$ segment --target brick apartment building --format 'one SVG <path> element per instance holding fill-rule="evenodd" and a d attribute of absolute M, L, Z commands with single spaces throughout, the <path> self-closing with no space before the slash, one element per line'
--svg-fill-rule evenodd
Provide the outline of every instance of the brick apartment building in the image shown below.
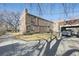
<path fill-rule="evenodd" d="M 52 31 L 53 29 L 53 22 L 47 20 L 39 17 L 37 16 L 32 15 L 29 13 L 27 13 L 29 12 L 25 9 L 22 14 L 20 18 L 20 27 L 19 25 L 20 29 L 20 33 L 22 34 L 26 34 L 24 33 L 31 32 L 33 33 L 40 32 L 38 33 L 43 32 L 49 32 L 51 28 Z"/>
<path fill-rule="evenodd" d="M 63 21 L 65 20 L 60 21 L 60 19 L 57 23 L 56 21 L 57 26 L 52 27 L 56 29 L 55 30 L 56 32 L 60 32 L 62 26 L 63 27 L 67 28 L 65 27 L 72 28 L 76 31 L 78 31 L 79 29 L 79 19 L 74 19 L 72 20 L 73 19 L 69 20 Z"/>
<path fill-rule="evenodd" d="M 77 19 L 71 20 L 73 19 L 65 21 L 60 21 L 59 24 L 60 26 L 65 25 L 77 25 L 78 24 L 79 26 L 79 19 Z"/>
<path fill-rule="evenodd" d="M 54 32 L 58 32 L 59 33 L 61 29 L 61 27 L 65 27 L 63 26 L 68 27 L 72 27 L 73 29 L 72 25 L 73 26 L 77 27 L 76 26 L 78 27 L 75 29 L 79 29 L 79 19 L 72 19 L 74 20 L 70 19 L 72 20 L 65 20 L 67 21 L 61 20 L 54 22 L 53 26 L 53 30 Z"/>

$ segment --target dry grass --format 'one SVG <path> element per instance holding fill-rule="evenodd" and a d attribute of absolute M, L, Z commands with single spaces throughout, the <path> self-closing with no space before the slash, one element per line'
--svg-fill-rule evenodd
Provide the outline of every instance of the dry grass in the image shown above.
<path fill-rule="evenodd" d="M 18 39 L 20 39 L 28 41 L 33 41 L 38 40 L 49 39 L 51 34 L 49 33 L 40 33 L 29 35 L 22 35 L 18 33 L 11 33 Z M 52 37 L 53 38 L 54 38 L 53 34 Z"/>

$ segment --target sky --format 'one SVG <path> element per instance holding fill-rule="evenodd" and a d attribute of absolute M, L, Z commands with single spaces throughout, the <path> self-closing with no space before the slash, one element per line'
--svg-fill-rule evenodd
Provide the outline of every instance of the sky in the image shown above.
<path fill-rule="evenodd" d="M 44 4 L 40 3 L 0 3 L 0 10 L 14 11 L 16 11 L 22 13 L 24 9 L 27 9 L 29 13 L 40 17 L 45 19 L 54 21 L 57 20 L 61 20 L 66 19 L 67 20 L 68 19 L 79 18 L 79 4 L 67 4 L 69 3 L 65 4 L 64 4 L 64 8 L 63 5 L 63 4 L 59 3 L 42 3 Z M 67 15 L 66 17 L 66 13 L 63 11 L 66 10 L 67 14 Z"/>

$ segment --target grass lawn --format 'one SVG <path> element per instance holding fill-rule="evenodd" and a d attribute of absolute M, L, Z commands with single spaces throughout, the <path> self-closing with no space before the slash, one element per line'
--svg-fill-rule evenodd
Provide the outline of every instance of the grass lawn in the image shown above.
<path fill-rule="evenodd" d="M 29 35 L 22 35 L 18 33 L 11 33 L 18 39 L 20 39 L 28 41 L 41 40 L 45 39 L 49 39 L 51 34 L 49 33 L 40 33 Z M 52 36 L 52 40 L 54 38 L 53 34 Z"/>

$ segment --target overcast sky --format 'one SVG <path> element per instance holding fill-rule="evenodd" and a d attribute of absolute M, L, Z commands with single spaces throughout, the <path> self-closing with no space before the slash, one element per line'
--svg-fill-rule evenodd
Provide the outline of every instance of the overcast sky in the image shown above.
<path fill-rule="evenodd" d="M 79 4 L 64 4 L 67 6 L 65 7 L 66 9 L 67 7 L 68 17 L 65 16 L 64 9 L 62 4 L 50 4 L 52 3 L 48 4 L 49 3 L 45 4 L 47 3 L 39 4 L 41 3 L 37 4 L 31 3 L 33 4 L 29 3 L 31 4 L 26 4 L 24 3 L 25 4 L 21 3 L 14 4 L 16 3 L 12 4 L 14 3 L 8 3 L 6 4 L 0 4 L 0 10 L 4 10 L 13 11 L 21 12 L 22 13 L 25 8 L 27 9 L 29 13 L 34 15 L 42 17 L 42 18 L 54 21 L 56 20 L 68 18 L 79 18 Z"/>

